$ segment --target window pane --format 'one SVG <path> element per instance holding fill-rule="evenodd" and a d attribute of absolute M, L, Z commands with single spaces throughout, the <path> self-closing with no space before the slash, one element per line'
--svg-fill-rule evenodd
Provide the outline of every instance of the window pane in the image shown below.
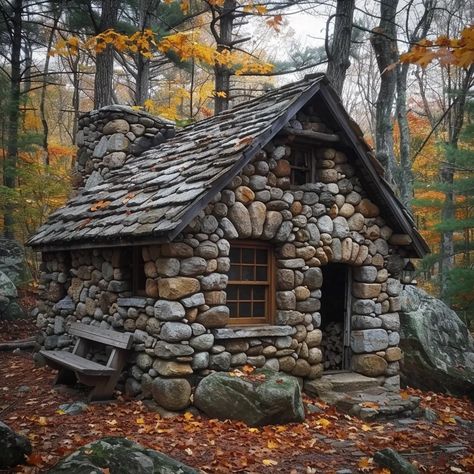
<path fill-rule="evenodd" d="M 242 251 L 242 262 L 245 263 L 254 263 L 254 254 L 255 250 L 250 248 L 243 248 Z"/>
<path fill-rule="evenodd" d="M 256 263 L 261 264 L 267 264 L 268 262 L 268 254 L 267 250 L 258 249 L 256 252 Z"/>
<path fill-rule="evenodd" d="M 239 316 L 242 317 L 251 317 L 251 303 L 249 303 L 241 302 L 239 305 Z"/>
<path fill-rule="evenodd" d="M 257 300 L 264 301 L 265 299 L 265 287 L 261 286 L 257 286 L 253 287 L 253 300 Z"/>
<path fill-rule="evenodd" d="M 227 288 L 227 299 L 230 300 L 234 300 L 234 301 L 238 299 L 238 289 L 237 287 L 233 285 L 229 285 Z"/>
<path fill-rule="evenodd" d="M 265 311 L 265 303 L 255 303 L 254 301 L 253 306 L 253 316 L 256 317 L 264 317 L 266 316 Z"/>
<path fill-rule="evenodd" d="M 239 289 L 239 300 L 251 300 L 251 294 L 252 290 L 251 286 L 241 286 Z"/>
<path fill-rule="evenodd" d="M 238 303 L 227 303 L 227 305 L 229 308 L 230 313 L 230 317 L 239 317 L 238 312 L 237 307 L 238 309 Z"/>
<path fill-rule="evenodd" d="M 267 267 L 263 266 L 260 266 L 256 267 L 256 280 L 259 281 L 266 281 L 268 276 Z"/>
<path fill-rule="evenodd" d="M 245 281 L 254 281 L 254 267 L 252 266 L 245 266 L 243 267 L 242 268 L 242 280 Z"/>
<path fill-rule="evenodd" d="M 232 247 L 231 247 L 229 255 L 230 259 L 232 263 L 236 263 L 240 262 L 240 248 Z"/>
<path fill-rule="evenodd" d="M 237 265 L 231 265 L 231 268 L 229 274 L 229 280 L 240 280 L 240 267 Z"/>

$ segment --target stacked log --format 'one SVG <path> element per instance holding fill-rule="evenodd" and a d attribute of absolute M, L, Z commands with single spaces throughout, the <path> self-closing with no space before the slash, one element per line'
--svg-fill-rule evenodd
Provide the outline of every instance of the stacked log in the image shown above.
<path fill-rule="evenodd" d="M 343 323 L 330 322 L 326 326 L 323 332 L 322 346 L 324 370 L 342 370 L 343 354 Z"/>

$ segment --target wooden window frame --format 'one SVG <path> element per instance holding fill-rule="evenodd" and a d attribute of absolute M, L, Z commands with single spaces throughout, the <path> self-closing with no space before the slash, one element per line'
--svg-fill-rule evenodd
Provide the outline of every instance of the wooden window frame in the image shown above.
<path fill-rule="evenodd" d="M 298 144 L 293 144 L 292 150 L 292 154 L 289 158 L 289 162 L 291 170 L 290 179 L 290 184 L 294 186 L 299 186 L 308 183 L 314 183 L 316 178 L 315 157 L 314 147 L 310 146 L 306 146 Z M 295 179 L 295 170 L 303 171 L 306 175 L 306 179 L 304 183 L 296 182 Z M 295 164 L 296 153 L 304 153 L 304 158 L 306 162 L 304 166 L 299 166 Z"/>
<path fill-rule="evenodd" d="M 275 268 L 276 264 L 272 245 L 266 242 L 251 240 L 236 240 L 230 242 L 231 248 L 240 248 L 263 249 L 267 251 L 267 280 L 263 281 L 255 280 L 256 281 L 238 280 L 228 280 L 227 287 L 232 286 L 261 286 L 265 287 L 265 317 L 258 318 L 254 317 L 230 317 L 229 321 L 229 325 L 236 326 L 258 326 L 272 324 L 274 317 L 276 296 L 275 291 Z M 243 302 L 253 302 L 253 300 L 246 300 Z M 257 265 L 255 259 L 253 267 Z M 227 302 L 234 301 L 227 298 Z"/>

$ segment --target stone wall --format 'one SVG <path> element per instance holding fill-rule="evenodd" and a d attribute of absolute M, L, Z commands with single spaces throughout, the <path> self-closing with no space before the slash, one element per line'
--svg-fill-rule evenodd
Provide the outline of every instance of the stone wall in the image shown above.
<path fill-rule="evenodd" d="M 79 129 L 76 139 L 78 150 L 73 183 L 76 188 L 84 187 L 89 188 L 100 183 L 110 170 L 121 167 L 127 159 L 133 156 L 137 156 L 144 151 L 163 142 L 167 139 L 173 137 L 175 132 L 174 123 L 163 118 L 154 116 L 142 111 L 119 105 L 112 105 L 82 115 L 78 123 Z"/>
<path fill-rule="evenodd" d="M 67 348 L 70 342 L 66 332 L 67 324 L 73 321 L 133 332 L 135 339 L 134 352 L 125 382 L 127 392 L 134 396 L 153 397 L 162 405 L 171 409 L 184 408 L 189 402 L 192 387 L 198 378 L 214 370 L 227 370 L 247 364 L 279 370 L 310 380 L 322 374 L 322 341 L 320 305 L 322 278 L 321 267 L 329 263 L 343 263 L 353 267 L 351 338 L 353 370 L 378 378 L 385 387 L 395 390 L 399 388 L 399 303 L 400 282 L 389 273 L 390 261 L 399 257 L 403 250 L 393 245 L 401 236 L 395 236 L 364 189 L 353 165 L 353 158 L 336 149 L 320 146 L 316 151 L 316 182 L 295 187 L 290 184 L 290 163 L 295 146 L 291 137 L 279 136 L 263 149 L 203 211 L 173 243 L 142 248 L 146 277 L 146 297 L 138 297 L 130 293 L 128 269 L 120 257 L 121 249 L 100 249 L 43 255 L 43 300 L 39 305 L 38 324 L 43 330 L 45 346 Z M 276 310 L 273 325 L 240 329 L 228 326 L 229 310 L 226 304 L 226 289 L 230 267 L 229 252 L 232 242 L 238 239 L 260 239 L 271 243 L 276 255 Z M 292 127 L 321 130 L 321 123 L 306 112 L 291 122 Z"/>

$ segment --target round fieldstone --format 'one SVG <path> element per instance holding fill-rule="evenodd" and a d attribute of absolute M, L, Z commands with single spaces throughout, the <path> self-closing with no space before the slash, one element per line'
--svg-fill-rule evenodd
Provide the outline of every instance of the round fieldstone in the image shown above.
<path fill-rule="evenodd" d="M 208 328 L 218 327 L 222 327 L 226 325 L 229 319 L 229 307 L 222 305 L 213 307 L 208 310 L 198 314 L 196 321 L 201 324 Z"/>
<path fill-rule="evenodd" d="M 185 310 L 182 304 L 176 301 L 158 300 L 154 306 L 154 316 L 159 319 L 165 321 L 179 321 L 185 317 Z"/>
<path fill-rule="evenodd" d="M 196 370 L 204 370 L 208 368 L 210 359 L 210 356 L 208 352 L 199 352 L 195 354 L 194 353 L 193 359 L 191 364 L 193 369 Z"/>
<path fill-rule="evenodd" d="M 266 217 L 262 237 L 265 239 L 272 239 L 275 235 L 283 220 L 282 214 L 277 211 L 268 211 Z"/>
<path fill-rule="evenodd" d="M 207 263 L 205 259 L 201 257 L 190 257 L 181 261 L 180 268 L 180 273 L 185 276 L 194 276 L 205 273 L 207 267 Z"/>
<path fill-rule="evenodd" d="M 185 379 L 174 379 L 157 377 L 153 382 L 152 387 L 152 394 L 154 399 L 159 405 L 168 410 L 182 410 L 189 406 L 191 393 L 191 384 Z"/>
<path fill-rule="evenodd" d="M 160 297 L 171 300 L 176 300 L 194 293 L 198 292 L 200 288 L 200 285 L 198 280 L 194 278 L 184 277 L 176 277 L 172 278 L 160 278 L 158 282 L 158 289 Z"/>
<path fill-rule="evenodd" d="M 214 343 L 214 336 L 211 334 L 202 334 L 192 338 L 190 341 L 190 346 L 197 351 L 207 351 L 211 349 L 213 347 Z"/>
<path fill-rule="evenodd" d="M 356 353 L 365 353 L 376 352 L 381 350 L 385 350 L 388 346 L 388 335 L 385 329 L 369 329 L 365 330 L 355 330 L 351 332 L 351 348 Z"/>
<path fill-rule="evenodd" d="M 187 324 L 175 322 L 166 322 L 161 329 L 160 337 L 164 340 L 170 342 L 177 342 L 190 339 L 192 335 L 192 331 L 191 327 Z"/>
<path fill-rule="evenodd" d="M 252 233 L 252 226 L 250 216 L 248 211 L 246 207 L 241 202 L 237 202 L 228 210 L 228 218 L 232 223 L 238 233 L 239 238 L 249 238 Z"/>
<path fill-rule="evenodd" d="M 128 122 L 126 120 L 122 119 L 115 119 L 105 124 L 103 128 L 102 133 L 105 135 L 111 135 L 115 133 L 121 133 L 125 134 L 130 131 L 130 126 Z"/>
<path fill-rule="evenodd" d="M 252 233 L 252 237 L 255 238 L 260 237 L 263 232 L 267 209 L 263 202 L 256 201 L 249 204 L 248 210 L 251 222 Z"/>
<path fill-rule="evenodd" d="M 314 267 L 308 269 L 304 274 L 304 283 L 310 290 L 314 290 L 318 289 L 322 286 L 323 280 L 322 270 L 318 267 Z"/>
<path fill-rule="evenodd" d="M 324 216 L 319 217 L 317 222 L 317 226 L 320 232 L 323 233 L 331 234 L 333 230 L 333 223 L 332 219 L 328 216 L 326 215 L 322 215 Z"/>
<path fill-rule="evenodd" d="M 123 152 L 127 151 L 130 143 L 123 133 L 115 133 L 109 137 L 107 144 L 107 151 L 112 152 Z"/>
<path fill-rule="evenodd" d="M 137 357 L 136 361 L 136 365 L 143 371 L 147 371 L 151 368 L 153 363 L 153 359 L 148 354 L 144 353 L 140 353 Z"/>
<path fill-rule="evenodd" d="M 360 355 L 354 355 L 351 360 L 352 365 L 352 369 L 356 372 L 360 373 L 369 377 L 375 377 L 379 376 L 384 375 L 388 365 L 386 360 L 383 358 L 374 354 L 362 354 Z"/>

